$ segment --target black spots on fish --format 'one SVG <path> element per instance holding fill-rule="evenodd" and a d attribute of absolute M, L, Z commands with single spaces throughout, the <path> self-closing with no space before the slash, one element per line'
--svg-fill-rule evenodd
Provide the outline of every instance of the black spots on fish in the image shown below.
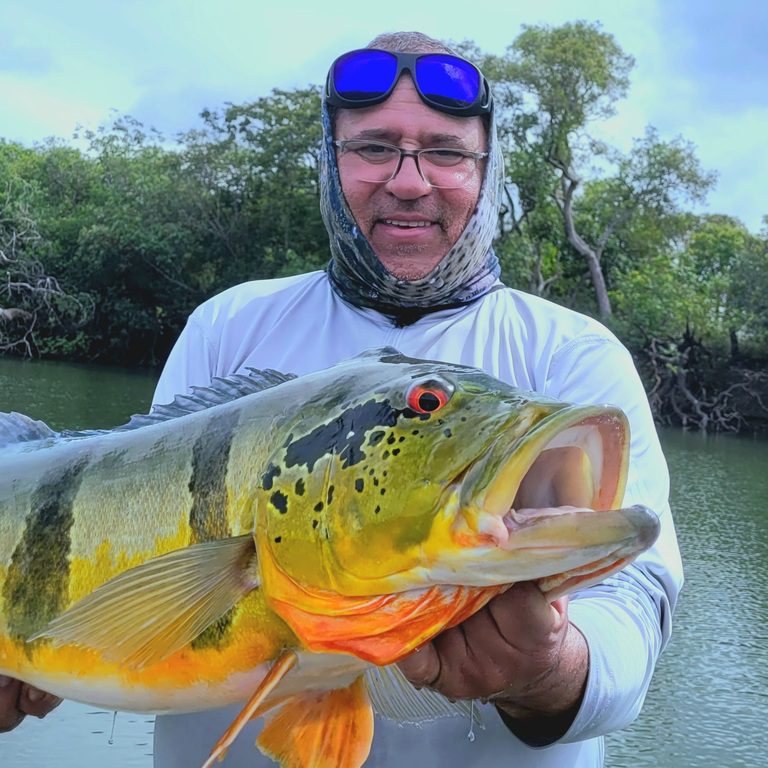
<path fill-rule="evenodd" d="M 293 440 L 286 447 L 286 466 L 306 466 L 309 472 L 313 471 L 315 463 L 330 455 L 335 455 L 342 459 L 342 468 L 348 468 L 365 460 L 364 446 L 367 434 L 372 433 L 368 439 L 369 446 L 372 440 L 380 441 L 383 437 L 373 438 L 381 431 L 394 426 L 400 416 L 405 415 L 405 411 L 394 409 L 388 400 L 380 401 L 371 399 L 364 403 L 353 406 L 343 411 L 329 422 L 320 425 L 303 437 Z"/>
<path fill-rule="evenodd" d="M 357 478 L 354 485 L 356 491 L 360 493 L 363 492 L 364 488 L 364 480 L 361 478 Z"/>
<path fill-rule="evenodd" d="M 286 514 L 288 510 L 288 498 L 285 494 L 278 490 L 271 495 L 269 500 L 273 507 L 281 514 Z"/>
<path fill-rule="evenodd" d="M 460 418 L 461 423 L 462 422 L 466 422 L 467 421 L 467 417 L 462 415 Z"/>
<path fill-rule="evenodd" d="M 23 533 L 11 556 L 3 589 L 8 635 L 21 641 L 34 632 L 39 631 L 65 609 L 69 588 L 69 576 L 70 534 L 74 519 L 73 507 L 88 459 L 80 457 L 74 462 L 55 469 L 44 475 L 31 497 L 30 511 L 27 516 Z"/>
<path fill-rule="evenodd" d="M 384 438 L 386 434 L 383 430 L 379 430 L 372 433 L 369 438 L 368 443 L 369 446 L 374 447 L 380 443 Z"/>
<path fill-rule="evenodd" d="M 369 476 L 373 476 L 375 473 L 375 469 L 373 468 L 372 467 L 369 471 Z"/>
<path fill-rule="evenodd" d="M 402 443 L 403 442 L 405 441 L 406 437 L 402 435 L 398 438 L 398 442 Z"/>
<path fill-rule="evenodd" d="M 387 444 L 390 445 L 395 444 L 396 440 L 394 433 L 390 433 L 388 437 L 387 438 Z"/>
<path fill-rule="evenodd" d="M 335 490 L 333 485 L 330 485 L 327 491 L 327 495 L 326 504 L 329 505 L 332 503 L 334 491 Z"/>
<path fill-rule="evenodd" d="M 282 539 L 282 537 L 281 536 L 278 536 L 274 537 L 274 542 L 277 543 L 281 543 Z"/>
<path fill-rule="evenodd" d="M 379 479 L 376 477 L 374 477 L 373 480 L 373 484 L 374 486 L 378 486 L 379 484 Z"/>
<path fill-rule="evenodd" d="M 395 456 L 399 455 L 400 453 L 400 449 L 398 448 L 396 448 L 392 450 L 392 455 Z"/>
<path fill-rule="evenodd" d="M 380 490 L 380 495 L 385 495 L 387 489 L 382 487 Z"/>
<path fill-rule="evenodd" d="M 416 429 L 415 429 L 413 430 L 412 430 L 411 434 L 415 436 L 419 435 L 420 430 Z"/>
<path fill-rule="evenodd" d="M 387 450 L 384 450 L 382 454 L 382 458 L 385 459 L 389 458 L 390 454 L 391 453 Z"/>
<path fill-rule="evenodd" d="M 324 507 L 324 502 L 320 501 L 315 504 L 315 505 L 313 509 L 317 512 L 321 512 L 322 511 Z"/>
<path fill-rule="evenodd" d="M 319 521 L 315 519 L 313 519 L 312 522 L 312 528 L 315 529 L 316 529 L 319 523 Z"/>
<path fill-rule="evenodd" d="M 278 466 L 270 463 L 266 471 L 262 476 L 261 485 L 264 490 L 272 490 L 274 479 L 281 475 L 281 468 Z"/>
<path fill-rule="evenodd" d="M 299 478 L 295 484 L 295 491 L 296 495 L 301 496 L 305 493 L 305 484 L 303 479 Z"/>
<path fill-rule="evenodd" d="M 189 515 L 189 523 L 191 530 L 191 544 L 226 538 L 231 535 L 226 514 L 228 499 L 226 480 L 230 451 L 238 416 L 235 411 L 225 412 L 210 420 L 207 427 L 194 443 L 192 457 L 192 471 L 188 485 L 192 498 L 192 504 Z"/>
<path fill-rule="evenodd" d="M 374 514 L 379 514 L 381 510 L 381 506 L 377 505 L 374 510 Z"/>
<path fill-rule="evenodd" d="M 443 431 L 443 433 L 447 439 L 452 437 L 452 432 L 450 428 L 445 428 Z"/>

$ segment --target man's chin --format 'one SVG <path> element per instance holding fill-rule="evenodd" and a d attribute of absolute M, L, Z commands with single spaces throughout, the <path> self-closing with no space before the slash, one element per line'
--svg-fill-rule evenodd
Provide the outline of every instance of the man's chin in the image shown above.
<path fill-rule="evenodd" d="M 410 281 L 420 280 L 429 275 L 440 262 L 445 254 L 436 255 L 428 253 L 428 249 L 419 246 L 403 245 L 397 248 L 395 252 L 390 252 L 385 255 L 377 254 L 382 264 L 388 272 L 399 280 Z"/>

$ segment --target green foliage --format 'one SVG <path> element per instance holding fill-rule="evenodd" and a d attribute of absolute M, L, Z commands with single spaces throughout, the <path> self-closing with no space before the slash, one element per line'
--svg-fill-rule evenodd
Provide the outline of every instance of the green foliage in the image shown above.
<path fill-rule="evenodd" d="M 148 364 L 161 363 L 193 307 L 205 298 L 239 281 L 282 276 L 324 267 L 328 257 L 327 236 L 319 212 L 320 88 L 277 90 L 252 102 L 203 111 L 203 127 L 180 135 L 175 144 L 126 116 L 98 131 L 82 133 L 75 147 L 56 140 L 30 148 L 0 141 L 0 189 L 34 225 L 34 238 L 25 245 L 29 257 L 56 280 L 82 311 L 69 312 L 57 297 L 39 318 L 37 351 L 41 354 Z M 728 216 L 694 216 L 687 207 L 703 200 L 715 177 L 701 167 L 693 146 L 681 137 L 665 139 L 652 127 L 624 154 L 595 141 L 594 124 L 612 114 L 627 91 L 633 61 L 599 25 L 576 21 L 559 27 L 527 26 L 501 56 L 486 54 L 470 40 L 453 46 L 479 64 L 493 84 L 500 140 L 505 156 L 508 183 L 496 246 L 507 283 L 589 313 L 597 312 L 596 289 L 584 255 L 586 248 L 596 257 L 614 313 L 610 324 L 637 351 L 660 339 L 668 346 L 691 334 L 728 359 L 768 357 L 768 228 L 757 236 Z"/>

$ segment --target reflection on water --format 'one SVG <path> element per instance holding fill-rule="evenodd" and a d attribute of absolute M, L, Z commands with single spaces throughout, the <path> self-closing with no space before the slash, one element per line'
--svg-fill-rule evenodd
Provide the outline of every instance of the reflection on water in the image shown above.
<path fill-rule="evenodd" d="M 43 720 L 28 718 L 14 731 L 0 735 L 0 767 L 5 768 L 124 768 L 151 768 L 154 720 L 151 716 L 120 713 L 114 719 L 114 713 L 95 710 L 91 707 L 70 702 L 65 702 Z M 113 718 L 115 731 L 112 736 Z"/>
<path fill-rule="evenodd" d="M 157 377 L 154 372 L 35 360 L 22 361 L 0 356 L 0 411 L 15 411 L 45 422 L 55 429 L 108 428 L 123 424 L 131 414 L 148 410 Z"/>
<path fill-rule="evenodd" d="M 768 759 L 768 530 L 768 443 L 738 438 L 708 438 L 667 431 L 663 436 L 673 481 L 672 502 L 686 570 L 686 584 L 676 616 L 673 640 L 663 657 L 640 719 L 629 730 L 609 736 L 606 765 L 610 768 L 760 768 Z M 55 363 L 24 363 L 0 358 L 0 411 L 16 410 L 46 421 L 54 427 L 108 427 L 123 423 L 131 413 L 146 411 L 156 377 L 150 374 Z M 117 718 L 113 745 L 108 743 L 113 714 L 67 702 L 43 721 L 29 720 L 11 734 L 0 734 L 0 766 L 12 768 L 147 768 L 151 767 L 152 717 L 120 713 Z"/>
<path fill-rule="evenodd" d="M 768 443 L 750 439 L 727 437 L 708 438 L 667 431 L 663 436 L 673 482 L 672 501 L 687 579 L 676 615 L 673 638 L 659 665 L 643 714 L 632 727 L 609 738 L 607 765 L 616 768 L 647 766 L 697 768 L 758 768 L 768 761 L 768 627 Z"/>

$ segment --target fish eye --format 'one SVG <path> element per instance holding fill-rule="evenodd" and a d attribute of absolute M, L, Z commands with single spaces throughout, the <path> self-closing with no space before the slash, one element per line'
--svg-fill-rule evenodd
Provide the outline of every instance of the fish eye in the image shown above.
<path fill-rule="evenodd" d="M 406 401 L 409 408 L 419 414 L 427 414 L 435 412 L 445 406 L 453 393 L 453 388 L 447 383 L 431 379 L 427 381 L 413 384 L 409 389 L 406 396 Z"/>

